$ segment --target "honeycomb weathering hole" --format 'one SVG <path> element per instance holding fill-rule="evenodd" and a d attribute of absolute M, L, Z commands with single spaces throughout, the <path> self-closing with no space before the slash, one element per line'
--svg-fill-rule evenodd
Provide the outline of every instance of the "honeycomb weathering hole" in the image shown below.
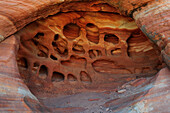
<path fill-rule="evenodd" d="M 48 75 L 48 70 L 46 66 L 42 65 L 40 68 L 39 72 L 39 76 L 41 79 L 45 79 Z"/>
<path fill-rule="evenodd" d="M 53 72 L 52 78 L 52 82 L 59 82 L 64 81 L 64 75 L 61 73 L 57 72 Z"/>
<path fill-rule="evenodd" d="M 37 92 L 36 88 L 43 93 L 51 95 L 60 94 L 66 94 L 69 92 L 73 92 L 73 93 L 92 90 L 111 90 L 137 77 L 146 76 L 151 76 L 158 72 L 160 65 L 162 62 L 159 57 L 160 53 L 158 47 L 148 40 L 148 39 L 139 29 L 129 17 L 121 16 L 117 14 L 97 12 L 69 12 L 69 17 L 62 13 L 49 17 L 44 20 L 38 20 L 19 31 L 16 35 L 19 39 L 21 36 L 20 47 L 17 57 L 17 60 L 20 72 L 24 80 L 28 83 L 28 87 L 32 88 L 33 86 L 32 92 Z M 123 23 L 130 23 L 121 28 L 118 27 L 121 26 L 120 20 Z M 38 81 L 43 87 L 37 86 Z M 70 20 L 61 22 L 60 20 Z M 118 20 L 114 19 L 118 17 Z"/>
<path fill-rule="evenodd" d="M 17 58 L 18 65 L 21 67 L 28 68 L 28 64 L 26 58 L 22 57 L 18 59 Z"/>
<path fill-rule="evenodd" d="M 83 41 L 81 40 L 80 39 L 77 43 L 73 44 L 73 46 L 72 50 L 76 53 L 80 54 L 84 54 L 85 52 L 85 51 L 82 45 Z"/>
<path fill-rule="evenodd" d="M 67 41 L 57 34 L 56 35 L 55 33 L 54 38 L 52 42 L 52 45 L 55 52 L 59 54 L 61 56 L 66 56 L 68 54 L 68 50 L 67 45 L 68 45 Z M 57 58 L 53 55 L 51 55 L 51 58 L 56 60 Z"/>
<path fill-rule="evenodd" d="M 89 50 L 89 57 L 93 59 L 94 58 L 102 56 L 102 54 L 100 50 Z"/>
<path fill-rule="evenodd" d="M 68 77 L 68 81 L 74 82 L 78 80 L 77 79 L 74 75 L 70 74 L 69 73 L 67 79 Z"/>
<path fill-rule="evenodd" d="M 105 35 L 104 39 L 107 43 L 108 42 L 115 44 L 118 44 L 119 40 L 119 38 L 113 34 L 108 34 L 106 35 Z"/>
<path fill-rule="evenodd" d="M 66 25 L 65 24 L 63 31 L 63 33 L 65 36 L 66 37 L 69 39 L 74 39 L 78 37 L 79 37 L 80 33 L 80 28 L 77 24 L 71 23 Z"/>
<path fill-rule="evenodd" d="M 92 42 L 97 44 L 98 42 L 99 44 L 99 32 L 97 26 L 91 23 L 88 23 L 86 26 L 87 35 L 86 36 L 88 40 Z"/>
<path fill-rule="evenodd" d="M 45 33 L 39 32 L 35 35 L 35 38 L 39 39 L 40 38 L 45 35 L 43 34 Z"/>

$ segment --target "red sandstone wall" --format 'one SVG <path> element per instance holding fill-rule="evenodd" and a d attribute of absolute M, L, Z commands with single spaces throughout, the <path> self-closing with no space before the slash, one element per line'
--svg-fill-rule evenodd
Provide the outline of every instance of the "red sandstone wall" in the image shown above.
<path fill-rule="evenodd" d="M 52 0 L 45 0 L 47 1 L 38 0 L 34 1 L 30 0 L 0 0 L 0 40 L 3 40 L 8 37 L 8 39 L 0 43 L 0 76 L 1 74 L 0 81 L 1 85 L 0 92 L 0 111 L 25 111 L 29 112 L 34 111 L 44 111 L 47 109 L 42 109 L 35 97 L 31 94 L 26 86 L 20 78 L 17 68 L 15 54 L 16 56 L 17 41 L 14 36 L 10 36 L 22 28 L 29 23 L 39 18 L 43 17 L 47 17 L 48 15 L 52 15 L 60 11 L 68 11 L 69 8 L 73 8 L 69 10 L 75 10 L 71 5 L 76 6 L 76 4 L 72 4 L 68 5 L 66 1 Z M 150 37 L 155 39 L 155 37 L 161 38 L 164 44 L 157 43 L 161 47 L 165 48 L 165 54 L 163 50 L 164 59 L 166 59 L 168 65 L 169 59 L 169 55 L 170 51 L 169 39 L 165 37 L 169 37 L 169 4 L 168 0 L 139 0 L 141 1 L 135 0 L 106 0 L 101 2 L 102 3 L 108 2 L 109 4 L 105 4 L 102 9 L 96 5 L 93 8 L 89 7 L 78 7 L 82 10 L 90 10 L 97 11 L 101 10 L 113 12 L 120 12 L 121 14 L 133 16 L 137 23 L 144 33 Z M 139 102 L 133 105 L 129 105 L 133 110 L 147 112 L 170 112 L 168 105 L 169 105 L 169 77 L 170 73 L 168 69 L 162 69 L 153 85 L 153 88 L 148 92 L 146 96 L 139 98 Z M 96 2 L 92 2 L 90 6 L 94 4 L 100 4 L 100 0 Z M 108 7 L 112 4 L 115 8 Z M 156 31 L 157 35 L 153 36 Z M 116 102 L 111 105 L 117 104 Z M 134 95 L 130 96 L 134 98 Z M 138 84 L 138 82 L 134 84 Z M 34 103 L 37 102 L 37 104 Z"/>

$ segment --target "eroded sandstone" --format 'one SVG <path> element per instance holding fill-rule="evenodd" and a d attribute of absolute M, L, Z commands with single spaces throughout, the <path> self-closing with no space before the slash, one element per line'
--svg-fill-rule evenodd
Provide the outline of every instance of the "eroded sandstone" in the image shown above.
<path fill-rule="evenodd" d="M 43 19 L 37 21 L 27 26 L 15 35 L 20 39 L 20 47 L 17 60 L 21 74 L 28 85 L 30 87 L 38 88 L 44 92 L 48 91 L 57 94 L 83 91 L 91 89 L 96 90 L 102 90 L 116 87 L 130 80 L 136 79 L 136 77 L 151 76 L 158 72 L 162 63 L 160 59 L 160 52 L 157 46 L 152 43 L 139 29 L 131 18 L 122 16 L 117 14 L 97 12 L 71 12 L 67 13 L 62 13 Z M 77 89 L 76 91 L 72 90 Z"/>
<path fill-rule="evenodd" d="M 162 69 L 162 60 L 160 55 L 169 67 L 169 30 L 168 32 L 169 24 L 169 4 L 168 0 L 78 0 L 38 0 L 34 1 L 30 0 L 1 0 L 0 5 L 0 42 L 1 53 L 0 58 L 0 111 L 3 112 L 68 112 L 78 113 L 82 112 L 86 113 L 97 112 L 149 112 L 153 113 L 158 112 L 169 112 L 169 77 L 170 73 L 167 68 Z M 156 74 L 160 68 L 162 70 L 155 76 L 151 76 Z M 17 64 L 18 62 L 20 74 L 18 70 Z M 128 17 L 123 17 L 119 15 L 130 16 Z M 141 28 L 143 34 L 137 27 Z M 25 26 L 31 22 L 34 22 L 27 26 Z M 18 32 L 15 36 L 11 35 Z M 19 49 L 17 54 L 18 47 Z"/>

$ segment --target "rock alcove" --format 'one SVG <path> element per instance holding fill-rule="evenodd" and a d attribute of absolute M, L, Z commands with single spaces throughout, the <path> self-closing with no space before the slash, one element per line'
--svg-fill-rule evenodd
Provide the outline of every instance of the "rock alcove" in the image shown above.
<path fill-rule="evenodd" d="M 60 13 L 47 18 L 38 20 L 30 24 L 18 32 L 16 35 L 20 40 L 20 45 L 17 57 L 17 60 L 20 73 L 24 80 L 33 93 L 40 92 L 43 94 L 55 95 L 62 94 L 72 94 L 89 90 L 101 91 L 106 90 L 111 90 L 131 80 L 133 80 L 139 77 L 143 77 L 155 75 L 158 71 L 162 62 L 159 57 L 160 56 L 160 52 L 157 46 L 152 43 L 140 30 L 136 25 L 133 19 L 116 14 L 105 12 L 69 12 L 65 13 Z"/>

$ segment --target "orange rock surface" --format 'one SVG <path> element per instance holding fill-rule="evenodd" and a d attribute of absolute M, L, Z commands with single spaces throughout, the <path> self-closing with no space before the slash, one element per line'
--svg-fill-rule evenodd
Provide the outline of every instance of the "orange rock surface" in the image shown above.
<path fill-rule="evenodd" d="M 30 0 L 0 0 L 0 65 L 0 112 L 59 112 L 78 113 L 82 112 L 86 113 L 97 112 L 147 112 L 151 113 L 160 112 L 170 112 L 169 106 L 169 96 L 170 92 L 169 87 L 169 80 L 170 72 L 168 68 L 170 65 L 170 53 L 169 28 L 170 24 L 169 19 L 169 4 L 168 0 L 81 0 L 47 0 L 43 1 L 39 0 L 34 1 Z"/>

